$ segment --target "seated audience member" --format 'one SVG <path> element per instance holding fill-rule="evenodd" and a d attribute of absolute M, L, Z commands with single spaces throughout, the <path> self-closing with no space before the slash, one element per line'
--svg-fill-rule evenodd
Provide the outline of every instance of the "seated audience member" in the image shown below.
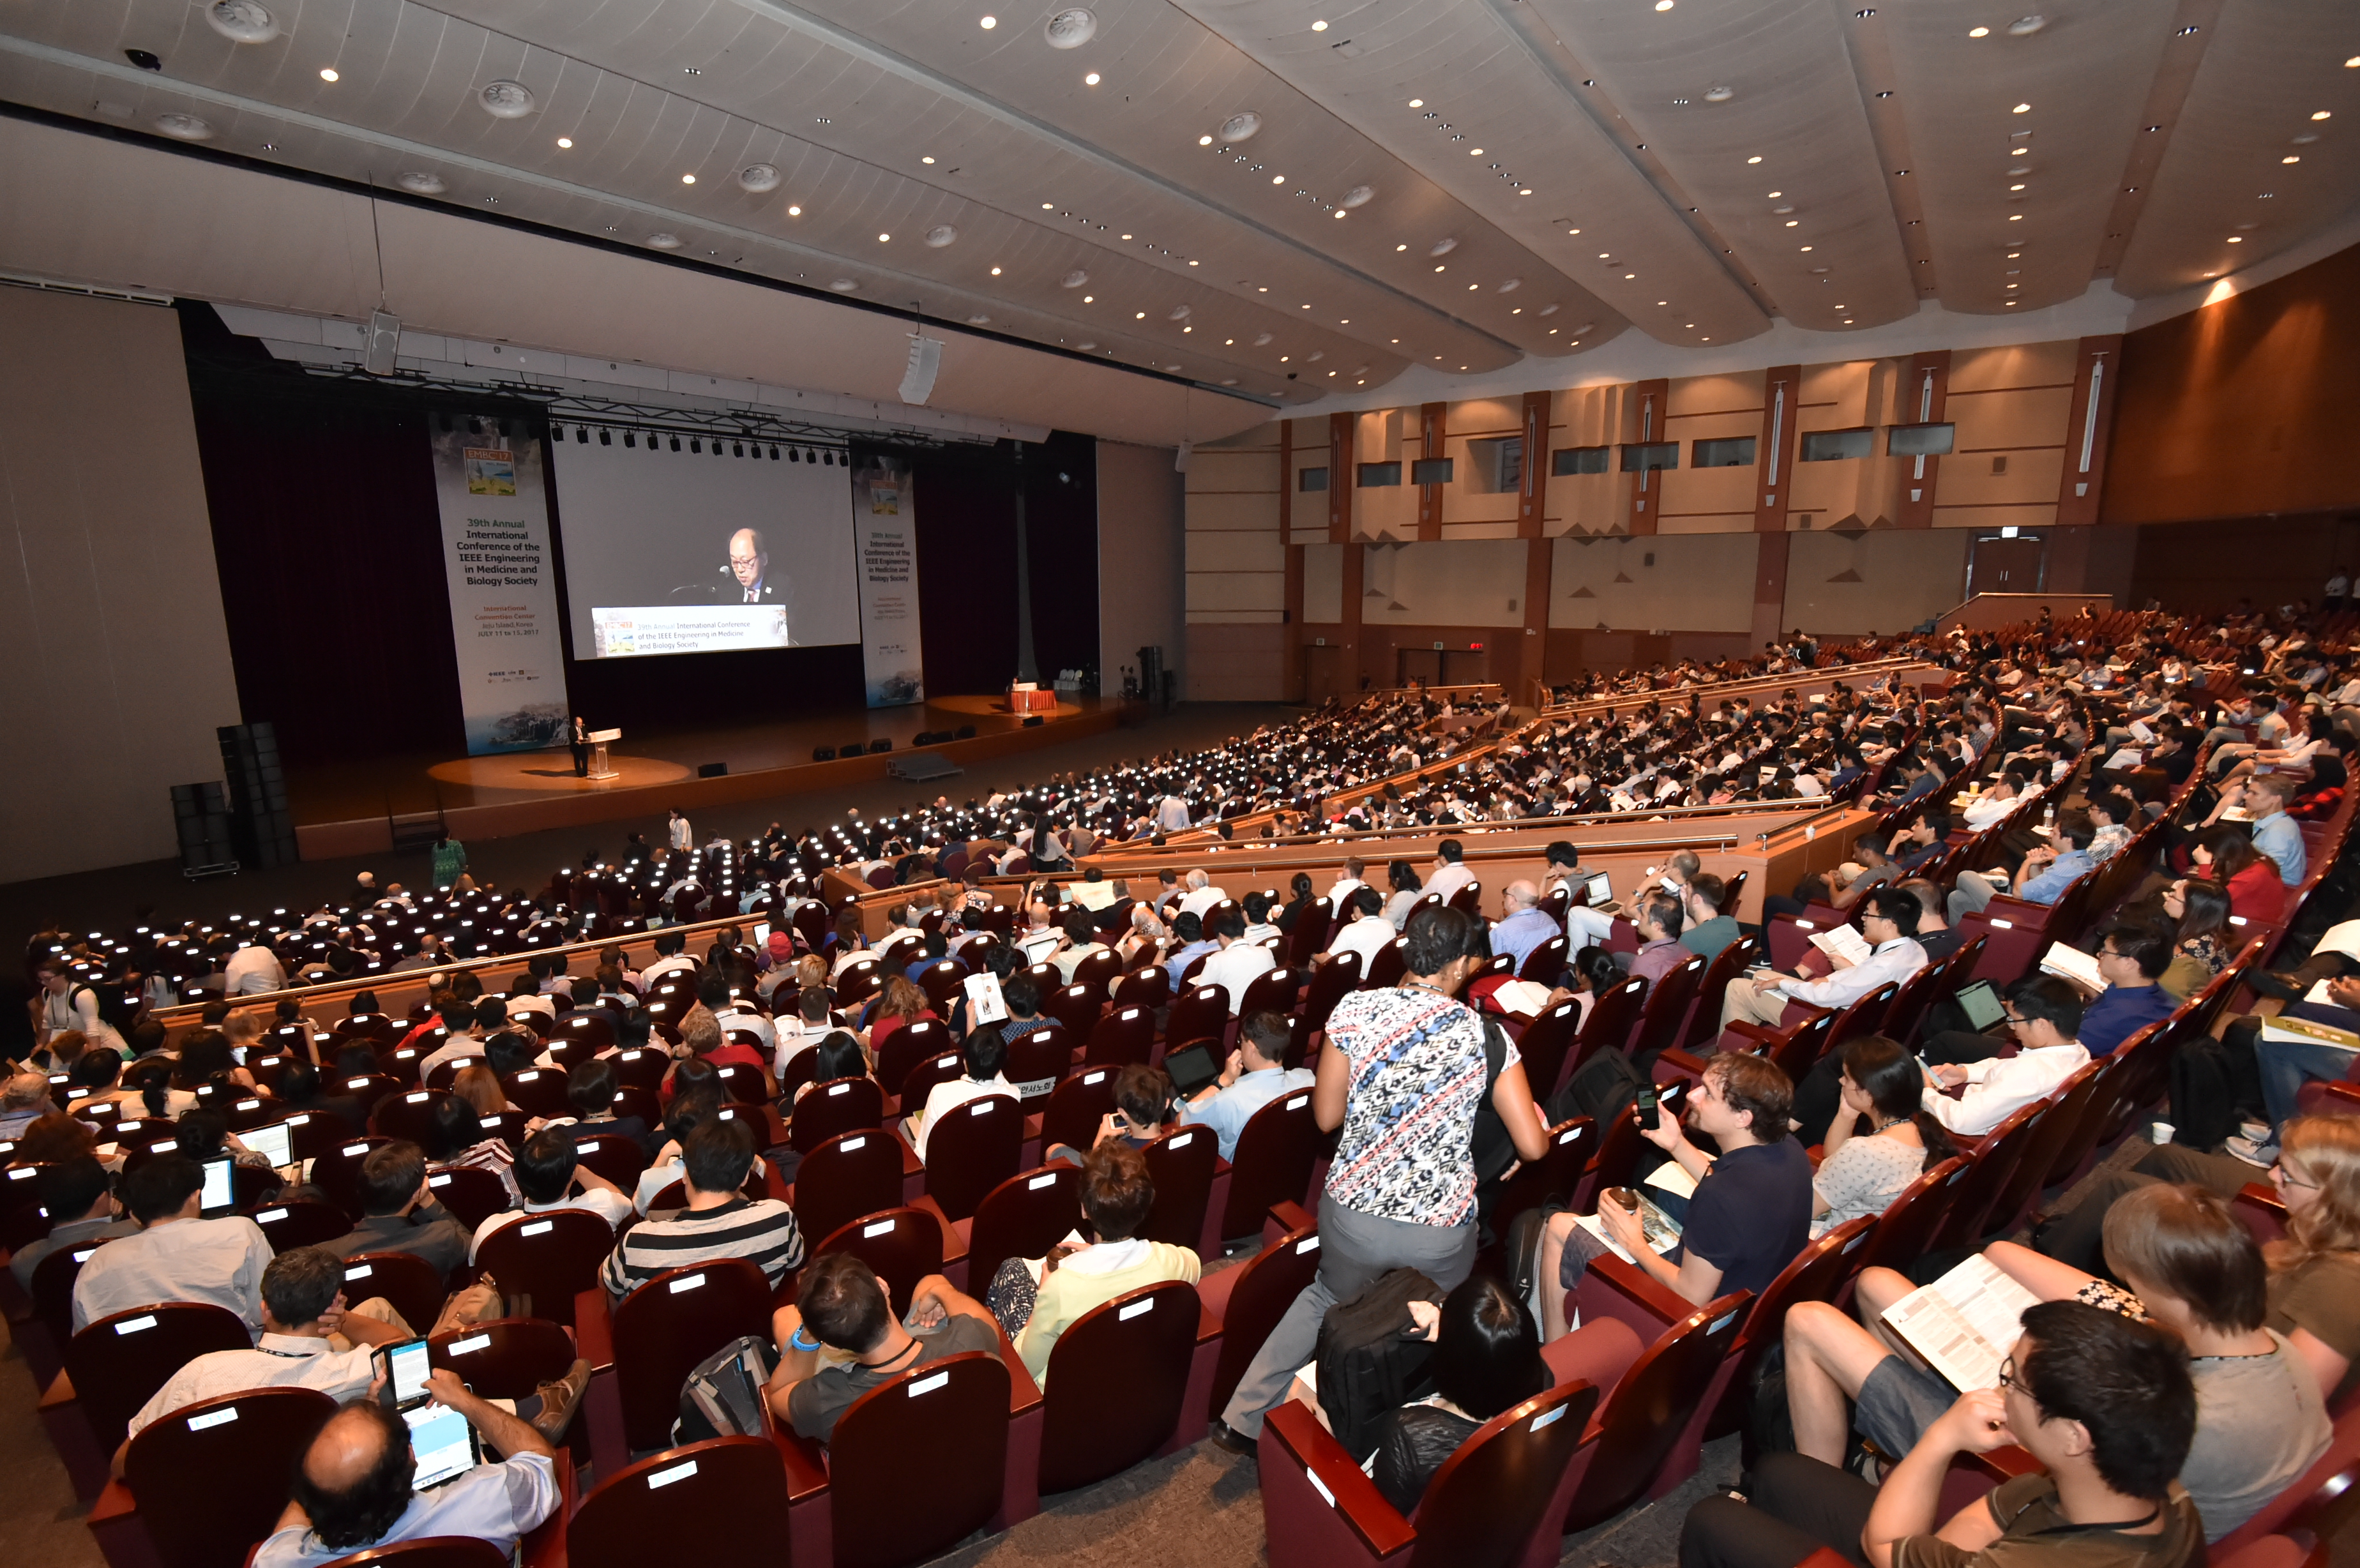
<path fill-rule="evenodd" d="M 1102 1116 L 1093 1147 L 1116 1139 L 1136 1149 L 1142 1149 L 1168 1130 L 1174 1113 L 1175 1092 L 1169 1076 L 1163 1069 L 1135 1062 L 1125 1065 L 1117 1074 L 1114 1088 L 1115 1108 Z M 1044 1150 L 1044 1160 L 1082 1165 L 1086 1151 L 1060 1143 Z"/>
<path fill-rule="evenodd" d="M 1175 996 L 1187 985 L 1197 983 L 1194 978 L 1186 978 L 1189 968 L 1196 961 L 1220 951 L 1218 943 L 1205 935 L 1201 920 L 1196 915 L 1184 911 L 1173 917 L 1171 923 L 1172 940 L 1179 944 L 1164 961 L 1173 991 Z"/>
<path fill-rule="evenodd" d="M 907 1324 L 895 1315 L 885 1288 L 867 1264 L 849 1254 L 832 1253 L 816 1259 L 799 1279 L 797 1302 L 775 1312 L 772 1331 L 781 1356 L 766 1390 L 770 1410 L 808 1440 L 826 1443 L 842 1415 L 862 1394 L 906 1371 L 937 1359 L 970 1352 L 1000 1353 L 1000 1334 L 990 1312 L 938 1274 L 926 1276 L 913 1287 Z M 822 1364 L 823 1346 L 852 1357 L 848 1363 Z"/>
<path fill-rule="evenodd" d="M 1926 1426 L 1922 1437 L 1878 1486 L 1806 1453 L 1763 1454 L 1743 1496 L 1710 1496 L 1690 1508 L 1679 1541 L 1679 1568 L 1791 1568 L 1823 1545 L 1869 1568 L 2198 1568 L 2205 1562 L 2204 1524 L 2177 1480 L 2198 1425 L 2197 1396 L 2183 1348 L 2163 1331 L 2077 1301 L 2050 1301 L 2028 1308 L 1998 1388 L 1962 1394 Z M 2041 1469 L 2008 1481 L 1943 1522 L 1937 1515 L 1944 1478 L 1957 1455 L 1987 1452 L 2013 1443 L 2028 1451 Z"/>
<path fill-rule="evenodd" d="M 812 1078 L 795 1088 L 792 1103 L 798 1103 L 818 1085 L 851 1078 L 863 1078 L 875 1082 L 870 1062 L 857 1038 L 847 1030 L 836 1029 L 824 1036 L 814 1050 Z"/>
<path fill-rule="evenodd" d="M 2285 921 L 2289 895 L 2276 863 L 2234 824 L 2216 829 L 2192 847 L 2191 857 L 2203 871 L 2206 878 L 2225 888 L 2233 913 L 2249 922 L 2274 924 Z"/>
<path fill-rule="evenodd" d="M 1255 1112 L 1288 1094 L 1312 1087 L 1316 1075 L 1307 1068 L 1286 1069 L 1283 1062 L 1292 1037 L 1287 1018 L 1273 1011 L 1261 1010 L 1245 1017 L 1240 1025 L 1238 1046 L 1230 1053 L 1219 1078 L 1179 1107 L 1178 1121 L 1209 1126 L 1218 1133 L 1220 1159 L 1234 1160 L 1239 1136 Z"/>
<path fill-rule="evenodd" d="M 744 1120 L 706 1119 L 690 1134 L 682 1153 L 687 1207 L 663 1217 L 650 1217 L 624 1235 L 600 1270 L 601 1283 L 617 1299 L 664 1271 L 742 1257 L 760 1268 L 772 1288 L 802 1264 L 804 1247 L 792 1209 L 775 1198 L 748 1199 L 739 1191 L 755 1163 L 755 1136 Z"/>
<path fill-rule="evenodd" d="M 663 1082 L 662 1094 L 676 1094 L 686 1079 L 682 1069 L 694 1062 L 716 1071 L 727 1066 L 751 1066 L 761 1075 L 766 1097 L 775 1097 L 776 1086 L 763 1052 L 751 1046 L 727 1040 L 714 1013 L 700 1002 L 683 1015 L 680 1025 L 682 1045 L 673 1051 L 678 1059 Z"/>
<path fill-rule="evenodd" d="M 991 1285 L 987 1301 L 1036 1383 L 1043 1387 L 1052 1355 L 1060 1336 L 1088 1311 L 1129 1291 L 1169 1280 L 1197 1281 L 1201 1262 L 1194 1250 L 1137 1237 L 1155 1199 L 1143 1156 L 1120 1139 L 1099 1143 L 1083 1160 L 1078 1201 L 1095 1243 L 1077 1247 L 1059 1243 L 1043 1259 L 1006 1259 Z"/>
<path fill-rule="evenodd" d="M 1824 1127 L 1821 1160 L 1813 1177 L 1814 1205 L 1813 1237 L 1861 1215 L 1878 1215 L 1930 1165 L 1949 1157 L 1955 1149 L 1938 1121 L 1922 1108 L 1923 1073 L 1919 1064 L 1899 1044 L 1882 1035 L 1854 1037 L 1829 1055 L 1836 1063 L 1840 1104 Z M 1813 1128 L 1797 1094 L 1797 1115 L 1806 1137 Z"/>
<path fill-rule="evenodd" d="M 2070 983 L 2051 975 L 2035 975 L 2012 985 L 2005 997 L 2006 1029 L 2019 1048 L 2016 1056 L 1929 1067 L 1920 1104 L 1950 1133 L 1974 1137 L 1985 1135 L 2014 1111 L 2044 1098 L 2089 1062 L 2089 1054 L 2077 1039 L 2083 1014 L 2081 994 Z M 1962 1090 L 1955 1099 L 1941 1091 L 1951 1088 Z"/>
<path fill-rule="evenodd" d="M 942 1117 L 960 1106 L 990 1094 L 1019 1100 L 1019 1092 L 1003 1073 L 1007 1051 L 1005 1037 L 1000 1026 L 985 1025 L 969 1031 L 961 1047 L 965 1071 L 963 1076 L 934 1084 L 920 1113 L 908 1120 L 912 1144 L 921 1161 L 924 1161 L 931 1135 Z"/>
<path fill-rule="evenodd" d="M 1519 973 L 1530 954 L 1546 942 L 1561 935 L 1557 923 L 1539 908 L 1541 894 L 1531 881 L 1522 879 L 1509 883 L 1502 891 L 1505 916 L 1492 926 L 1490 935 L 1492 954 L 1507 954 Z M 1556 975 L 1545 978 L 1553 985 Z"/>
<path fill-rule="evenodd" d="M 2108 1212 L 2104 1243 L 2107 1265 L 2132 1294 L 2011 1243 L 1994 1243 L 1985 1256 L 2043 1301 L 2074 1301 L 2147 1321 L 2180 1339 L 2190 1356 L 2198 1405 L 2194 1440 L 2178 1476 L 2200 1511 L 2209 1540 L 2230 1533 L 2317 1460 L 2332 1435 L 2319 1385 L 2286 1338 L 2266 1327 L 2267 1274 L 2260 1250 L 2221 1198 L 2200 1188 L 2156 1183 L 2132 1193 Z M 1787 1321 L 1788 1400 L 1799 1451 L 1822 1459 L 1847 1447 L 1845 1400 L 1857 1400 L 1859 1431 L 1886 1454 L 1907 1452 L 1957 1397 L 1947 1379 L 1886 1350 L 1884 1340 L 1826 1303 L 1798 1303 Z M 1857 1306 L 1871 1324 L 1911 1286 L 1890 1269 L 1870 1269 L 1862 1279 Z"/>
<path fill-rule="evenodd" d="M 425 1150 L 414 1142 L 396 1141 L 372 1149 L 362 1160 L 359 1184 L 364 1214 L 351 1233 L 322 1244 L 344 1258 L 366 1252 L 403 1252 L 422 1258 L 442 1277 L 464 1265 L 468 1256 L 467 1231 L 433 1197 L 428 1183 L 431 1170 Z"/>
<path fill-rule="evenodd" d="M 1243 941 L 1245 925 L 1242 914 L 1235 909 L 1219 909 L 1207 918 L 1207 924 L 1219 949 L 1207 960 L 1192 984 L 1199 985 L 1218 985 L 1225 992 L 1231 1017 L 1239 1013 L 1246 992 L 1253 980 L 1275 968 L 1276 959 L 1268 947 Z"/>
<path fill-rule="evenodd" d="M 476 1227 L 468 1247 L 468 1262 L 473 1263 L 485 1240 L 494 1233 L 529 1216 L 562 1210 L 587 1212 L 606 1221 L 610 1229 L 619 1230 L 634 1213 L 631 1197 L 595 1171 L 579 1164 L 571 1130 L 550 1127 L 529 1138 L 512 1172 L 521 1198 L 521 1205 L 486 1216 Z"/>
<path fill-rule="evenodd" d="M 1914 877 L 1894 885 L 1918 899 L 1920 914 L 1914 938 L 1927 955 L 1928 963 L 1938 963 L 1951 956 L 1962 943 L 1962 934 L 1948 923 L 1942 892 L 1932 883 Z"/>
<path fill-rule="evenodd" d="M 15 1140 L 21 1138 L 27 1127 L 48 1116 L 64 1115 L 53 1100 L 47 1073 L 28 1070 L 14 1073 L 0 1089 L 0 1139 Z"/>
<path fill-rule="evenodd" d="M 2269 1177 L 2287 1211 L 2287 1235 L 2264 1249 L 2269 1269 L 2267 1326 L 2287 1338 L 2333 1399 L 2354 1385 L 2353 1365 L 2360 1359 L 2360 1118 L 2320 1115 L 2290 1120 Z M 2036 1246 L 2047 1256 L 2091 1272 L 2103 1266 L 2103 1238 L 2108 1213 L 2125 1193 L 2159 1181 L 2197 1183 L 2224 1199 L 2233 1199 L 2253 1175 L 2251 1166 L 2224 1155 L 2212 1155 L 2175 1144 L 2153 1150 L 2130 1171 L 2096 1177 L 2081 1203 L 2036 1232 Z"/>
<path fill-rule="evenodd" d="M 639 1116 L 617 1116 L 613 1106 L 619 1089 L 619 1077 L 613 1060 L 602 1057 L 580 1063 L 568 1073 L 567 1099 L 573 1116 L 552 1117 L 535 1127 L 529 1124 L 530 1130 L 561 1127 L 573 1128 L 575 1134 L 613 1134 L 627 1138 L 647 1149 L 650 1130 Z"/>
<path fill-rule="evenodd" d="M 1726 1052 L 1712 1059 L 1688 1098 L 1685 1116 L 1722 1151 L 1716 1160 L 1688 1140 L 1677 1117 L 1664 1116 L 1641 1134 L 1698 1181 L 1686 1207 L 1677 1258 L 1657 1254 L 1648 1246 L 1637 1215 L 1609 1199 L 1601 1199 L 1600 1223 L 1645 1273 L 1698 1306 L 1732 1290 L 1762 1291 L 1808 1243 L 1814 1203 L 1809 1159 L 1787 1131 L 1793 1087 L 1784 1073 L 1765 1058 Z M 1591 1257 L 1604 1250 L 1563 1213 L 1547 1222 L 1537 1268 L 1544 1335 L 1552 1338 L 1567 1331 L 1566 1303 Z"/>
<path fill-rule="evenodd" d="M 2096 956 L 2097 967 L 2107 986 L 2093 996 L 2076 985 L 2083 1005 L 2076 1037 L 2093 1060 L 2110 1055 L 2142 1028 L 2169 1017 L 2179 1002 L 2158 983 L 2171 963 L 2171 942 L 2167 932 L 2141 921 L 2125 920 L 2107 927 Z M 1945 1029 L 1926 1041 L 1921 1053 L 1931 1063 L 1979 1062 L 1996 1056 L 2006 1041 L 2003 1037 Z"/>
<path fill-rule="evenodd" d="M 770 1051 L 776 1043 L 774 1027 L 770 1019 L 758 1010 L 735 999 L 729 977 L 717 964 L 699 975 L 698 992 L 700 1003 L 712 1013 L 725 1038 L 733 1030 L 750 1032 L 759 1038 L 751 1048 L 759 1056 Z"/>
<path fill-rule="evenodd" d="M 1614 962 L 1631 975 L 1647 980 L 1651 986 L 1694 956 L 1678 940 L 1684 926 L 1681 898 L 1658 887 L 1634 896 L 1633 919 L 1641 945 L 1635 953 L 1614 953 Z M 1732 993 L 1740 987 L 1733 984 L 1730 988 Z"/>
<path fill-rule="evenodd" d="M 789 1076 L 791 1063 L 813 1049 L 836 1027 L 832 1018 L 832 996 L 825 986 L 803 987 L 795 992 L 793 1013 L 774 1022 L 773 1080 L 782 1082 Z"/>
<path fill-rule="evenodd" d="M 1389 862 L 1387 878 L 1389 891 L 1384 905 L 1384 916 L 1399 935 L 1404 930 L 1409 917 L 1425 896 L 1420 878 L 1410 863 L 1404 859 Z"/>
<path fill-rule="evenodd" d="M 11 1272 L 20 1287 L 29 1290 L 35 1269 L 50 1253 L 138 1233 L 138 1223 L 120 1214 L 107 1171 L 93 1154 L 82 1153 L 62 1160 L 40 1165 L 33 1184 L 39 1206 L 53 1218 L 47 1234 L 13 1250 L 8 1260 Z"/>
<path fill-rule="evenodd" d="M 1728 891 L 1722 877 L 1708 873 L 1699 873 L 1688 878 L 1683 892 L 1684 927 L 1678 942 L 1691 953 L 1711 962 L 1743 933 L 1736 920 L 1722 909 Z"/>
<path fill-rule="evenodd" d="M 1375 1449 L 1371 1475 L 1382 1496 L 1405 1517 L 1414 1514 L 1436 1472 L 1487 1421 L 1524 1400 L 1547 1390 L 1553 1380 L 1528 1311 L 1504 1285 L 1487 1276 L 1476 1275 L 1455 1287 L 1438 1308 L 1421 1300 L 1409 1302 L 1409 1312 L 1435 1349 L 1426 1369 L 1437 1392 L 1387 1414 Z"/>
<path fill-rule="evenodd" d="M 272 1387 L 300 1387 L 322 1391 L 341 1402 L 367 1391 L 375 1375 L 373 1348 L 408 1337 L 388 1322 L 350 1312 L 344 1298 L 344 1261 L 333 1254 L 315 1247 L 292 1248 L 275 1257 L 265 1270 L 261 1282 L 262 1332 L 255 1348 L 217 1351 L 200 1356 L 173 1374 L 128 1421 L 126 1440 L 115 1454 L 114 1472 L 118 1479 L 129 1441 L 154 1421 L 189 1405 L 224 1395 Z M 329 1342 L 340 1334 L 351 1346 L 339 1352 Z"/>
<path fill-rule="evenodd" d="M 273 1534 L 255 1549 L 250 1568 L 313 1568 L 367 1549 L 431 1537 L 464 1536 L 486 1541 L 503 1555 L 513 1555 L 519 1539 L 548 1519 L 559 1507 L 558 1453 L 535 1424 L 474 1395 L 447 1367 L 431 1371 L 426 1385 L 435 1402 L 462 1415 L 502 1461 L 486 1463 L 431 1491 L 414 1491 L 415 1460 L 405 1419 L 370 1395 L 345 1401 L 313 1438 L 297 1465 L 291 1500 Z"/>
<path fill-rule="evenodd" d="M 1270 896 L 1262 892 L 1255 891 L 1247 894 L 1240 903 L 1245 923 L 1242 940 L 1251 944 L 1260 944 L 1285 934 L 1279 927 L 1270 921 Z M 1098 875 L 1094 867 L 1092 875 Z"/>
<path fill-rule="evenodd" d="M 262 1327 L 260 1282 L 273 1252 L 254 1221 L 242 1216 L 200 1218 L 203 1173 L 196 1162 L 175 1151 L 157 1155 L 122 1178 L 119 1196 L 140 1230 L 100 1247 L 78 1273 L 71 1296 L 72 1325 L 77 1333 L 100 1318 L 137 1306 L 168 1301 L 211 1303 L 234 1312 L 252 1332 Z"/>
<path fill-rule="evenodd" d="M 728 1103 L 727 1095 L 716 1080 L 704 1079 L 688 1082 L 666 1109 L 661 1128 L 650 1138 L 657 1145 L 634 1187 L 632 1197 L 637 1212 L 648 1214 L 656 1199 L 673 1184 L 685 1180 L 682 1167 L 683 1147 L 698 1127 L 714 1118 Z M 765 1168 L 758 1157 L 752 1168 L 759 1172 Z M 859 1048 L 855 1041 L 850 1048 L 857 1056 Z"/>
<path fill-rule="evenodd" d="M 1359 956 L 1363 977 L 1370 974 L 1379 952 L 1390 944 L 1401 934 L 1382 912 L 1382 901 L 1375 889 L 1364 886 L 1351 890 L 1346 899 L 1343 922 L 1330 934 L 1328 954 L 1353 953 Z"/>
<path fill-rule="evenodd" d="M 1861 931 L 1871 946 L 1871 956 L 1855 965 L 1830 954 L 1834 969 L 1825 979 L 1810 981 L 1773 971 L 1732 981 L 1724 996 L 1721 1021 L 1724 1028 L 1740 1018 L 1776 1027 L 1781 1021 L 1788 1000 L 1799 1000 L 1824 1008 L 1840 1009 L 1885 985 L 1907 980 L 1928 964 L 1927 953 L 1914 938 L 1921 908 L 1916 897 L 1897 887 L 1881 885 L 1863 896 L 1858 919 Z"/>
<path fill-rule="evenodd" d="M 461 1169 L 487 1171 L 498 1177 L 509 1203 L 517 1202 L 518 1192 L 512 1171 L 513 1156 L 503 1139 L 487 1134 L 475 1105 L 456 1093 L 434 1103 L 421 1142 L 430 1162 L 430 1175 Z"/>
<path fill-rule="evenodd" d="M 1084 960 L 1097 953 L 1111 951 L 1098 939 L 1095 917 L 1088 909 L 1076 904 L 1067 909 L 1062 922 L 1066 942 L 1052 955 L 1050 962 L 1055 966 L 1065 983 L 1073 984 L 1077 967 Z"/>
<path fill-rule="evenodd" d="M 2225 891 L 2208 882 L 2182 879 L 2165 889 L 2160 898 L 2159 910 L 2172 931 L 2171 960 L 2157 984 L 2178 1001 L 2186 1001 L 2215 978 L 2234 954 L 2235 946 L 2228 918 L 2231 911 Z"/>

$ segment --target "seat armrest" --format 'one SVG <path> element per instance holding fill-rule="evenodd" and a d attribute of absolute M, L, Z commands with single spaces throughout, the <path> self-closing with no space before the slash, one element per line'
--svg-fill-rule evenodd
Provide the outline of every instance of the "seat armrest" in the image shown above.
<path fill-rule="evenodd" d="M 1265 1219 L 1262 1234 L 1265 1246 L 1294 1231 L 1317 1225 L 1314 1216 L 1297 1203 L 1288 1199 L 1272 1206 Z"/>
<path fill-rule="evenodd" d="M 1002 1328 L 999 1332 L 1001 1358 L 1009 1373 L 1011 1381 L 1010 1412 L 1011 1419 L 1043 1406 L 1044 1397 L 1017 1352 L 1012 1340 Z"/>
<path fill-rule="evenodd" d="M 137 1510 L 137 1500 L 127 1485 L 120 1479 L 111 1477 L 90 1509 L 85 1521 L 93 1530 L 97 1530 L 115 1520 L 136 1517 Z"/>
<path fill-rule="evenodd" d="M 577 1355 L 591 1363 L 595 1369 L 611 1367 L 614 1359 L 611 1308 L 604 1287 L 595 1286 L 575 1295 L 574 1301 L 574 1334 Z"/>
<path fill-rule="evenodd" d="M 1272 1560 L 1283 1561 L 1279 1543 L 1284 1538 L 1291 1551 L 1328 1533 L 1321 1526 L 1323 1510 L 1331 1510 L 1371 1562 L 1381 1562 L 1404 1552 L 1415 1542 L 1415 1530 L 1383 1497 L 1373 1484 L 1306 1406 L 1290 1399 L 1265 1416 L 1260 1444 L 1267 1521 L 1273 1528 Z M 1301 1552 L 1303 1560 L 1334 1562 L 1335 1552 Z M 1292 1530 L 1280 1515 L 1286 1508 L 1303 1511 Z M 1292 1482 L 1298 1476 L 1307 1485 L 1308 1497 Z"/>
<path fill-rule="evenodd" d="M 1698 1082 L 1703 1077 L 1707 1065 L 1707 1061 L 1678 1047 L 1666 1047 L 1657 1056 L 1652 1073 L 1652 1081 L 1659 1086 L 1677 1081 Z"/>
<path fill-rule="evenodd" d="M 69 1373 L 61 1371 L 41 1394 L 36 1407 L 42 1410 L 57 1409 L 75 1402 L 77 1396 Z"/>
<path fill-rule="evenodd" d="M 830 1480 L 823 1449 L 772 1417 L 769 1422 L 771 1440 L 781 1455 L 786 1473 L 790 1505 L 798 1504 L 829 1491 Z"/>
<path fill-rule="evenodd" d="M 2030 1453 L 2019 1446 L 2009 1444 L 1981 1454 L 1959 1455 L 1959 1462 L 1985 1472 L 1997 1484 L 2039 1471 L 2043 1467 Z"/>
<path fill-rule="evenodd" d="M 1608 1253 L 1592 1259 L 1578 1285 L 1577 1303 L 1585 1323 L 1594 1316 L 1614 1317 L 1628 1324 L 1650 1345 L 1666 1329 L 1696 1311 L 1696 1306 L 1635 1266 Z"/>
<path fill-rule="evenodd" d="M 2265 1245 L 2279 1238 L 2285 1234 L 2288 1217 L 2286 1205 L 2272 1187 L 2260 1183 L 2247 1183 L 2232 1201 L 2232 1211 L 2258 1243 Z"/>

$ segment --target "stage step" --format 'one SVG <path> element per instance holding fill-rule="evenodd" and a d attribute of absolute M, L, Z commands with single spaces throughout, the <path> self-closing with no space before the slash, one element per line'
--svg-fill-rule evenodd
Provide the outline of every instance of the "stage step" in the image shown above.
<path fill-rule="evenodd" d="M 919 751 L 900 755 L 888 764 L 888 775 L 908 781 L 925 782 L 959 776 L 965 770 L 939 754 Z"/>

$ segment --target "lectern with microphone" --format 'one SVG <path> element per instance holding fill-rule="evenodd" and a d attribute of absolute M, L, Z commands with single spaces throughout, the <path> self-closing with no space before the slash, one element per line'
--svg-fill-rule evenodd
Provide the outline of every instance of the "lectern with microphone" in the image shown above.
<path fill-rule="evenodd" d="M 587 778 L 594 780 L 612 779 L 620 776 L 610 765 L 607 748 L 608 743 L 620 739 L 622 733 L 618 727 L 589 733 L 587 738 L 591 744 Z"/>

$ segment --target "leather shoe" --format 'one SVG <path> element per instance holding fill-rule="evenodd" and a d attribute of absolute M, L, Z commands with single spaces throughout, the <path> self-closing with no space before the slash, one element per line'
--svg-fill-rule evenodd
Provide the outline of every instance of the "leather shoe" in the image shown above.
<path fill-rule="evenodd" d="M 1235 1454 L 1251 1455 L 1258 1454 L 1258 1443 L 1229 1425 L 1225 1420 L 1217 1417 L 1208 1424 L 1207 1436 L 1218 1447 Z"/>
<path fill-rule="evenodd" d="M 590 1381 L 592 1367 L 587 1359 L 575 1359 L 563 1378 L 541 1383 L 537 1390 L 541 1401 L 541 1409 L 530 1422 L 551 1443 L 561 1443 Z"/>

